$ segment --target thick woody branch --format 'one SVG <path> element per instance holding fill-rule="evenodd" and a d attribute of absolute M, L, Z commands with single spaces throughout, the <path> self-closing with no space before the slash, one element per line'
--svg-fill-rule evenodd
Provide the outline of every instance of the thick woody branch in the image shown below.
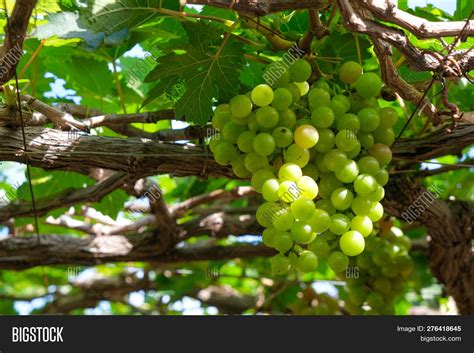
<path fill-rule="evenodd" d="M 97 170 L 102 171 L 95 178 L 100 179 L 105 170 L 122 172 L 137 178 L 160 174 L 171 174 L 177 176 L 203 176 L 235 178 L 230 168 L 218 165 L 213 159 L 212 155 L 206 153 L 202 146 L 186 144 L 163 143 L 154 141 L 131 138 L 126 139 L 86 135 L 81 135 L 71 139 L 67 132 L 45 128 L 27 127 L 25 131 L 29 162 L 33 166 L 42 168 L 46 170 L 54 169 L 76 171 L 83 174 L 88 174 L 92 171 Z M 421 161 L 442 156 L 448 154 L 454 154 L 473 143 L 474 137 L 474 125 L 461 124 L 449 134 L 442 130 L 436 132 L 424 138 L 412 140 L 400 140 L 393 148 L 394 158 L 408 158 Z M 0 160 L 26 163 L 26 156 L 23 150 L 22 136 L 20 131 L 0 127 Z"/>
<path fill-rule="evenodd" d="M 0 268 L 5 269 L 20 270 L 43 265 L 73 265 L 94 266 L 98 264 L 135 261 L 157 263 L 174 263 L 256 257 L 261 256 L 272 256 L 276 251 L 263 245 L 221 246 L 187 246 L 168 251 L 168 244 L 163 244 L 163 239 L 150 233 L 129 235 L 97 236 L 80 237 L 64 235 L 41 235 L 39 245 L 36 236 L 15 236 L 0 241 Z"/>
<path fill-rule="evenodd" d="M 450 36 L 454 37 L 459 36 L 463 30 L 464 32 L 463 36 L 474 36 L 474 20 L 469 21 L 469 24 L 466 28 L 466 21 L 432 22 L 401 10 L 392 2 L 387 0 L 362 0 L 361 4 L 375 15 L 382 20 L 396 24 L 406 29 L 421 39 L 430 38 L 437 38 Z"/>
<path fill-rule="evenodd" d="M 17 0 L 11 15 L 5 28 L 5 37 L 3 46 L 0 49 L 0 85 L 2 85 L 10 80 L 14 77 L 19 60 L 23 53 L 22 49 L 27 30 L 29 19 L 36 4 L 36 0 Z"/>
<path fill-rule="evenodd" d="M 337 0 L 337 3 L 345 22 L 346 27 L 351 31 L 365 34 L 376 37 L 389 43 L 398 49 L 407 59 L 411 66 L 417 70 L 438 72 L 443 71 L 446 76 L 460 76 L 464 73 L 474 68 L 474 52 L 462 53 L 451 56 L 456 61 L 462 72 L 447 69 L 451 67 L 448 62 L 438 60 L 436 56 L 430 53 L 421 51 L 410 42 L 407 36 L 402 30 L 379 23 L 370 19 L 364 18 L 352 5 L 351 0 Z"/>

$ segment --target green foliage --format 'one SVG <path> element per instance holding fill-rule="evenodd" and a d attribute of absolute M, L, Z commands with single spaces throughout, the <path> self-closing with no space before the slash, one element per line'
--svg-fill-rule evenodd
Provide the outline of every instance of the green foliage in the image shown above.
<path fill-rule="evenodd" d="M 218 46 L 215 45 L 222 39 L 212 26 L 188 23 L 183 25 L 188 37 L 188 42 L 183 46 L 175 47 L 166 54 L 158 58 L 156 68 L 146 76 L 145 82 L 159 81 L 149 96 L 147 102 L 161 95 L 170 85 L 173 80 L 183 80 L 185 89 L 181 97 L 176 103 L 176 118 L 186 117 L 187 121 L 203 124 L 209 121 L 212 111 L 213 99 L 228 98 L 239 88 L 239 70 L 244 65 L 242 46 L 232 38 L 228 38 Z M 199 43 L 198 47 L 193 43 Z"/>
<path fill-rule="evenodd" d="M 213 110 L 218 104 L 263 82 L 262 75 L 267 63 L 280 60 L 286 52 L 274 50 L 273 44 L 257 30 L 245 27 L 234 11 L 208 6 L 199 9 L 186 7 L 182 10 L 176 0 L 132 0 L 106 1 L 40 0 L 35 10 L 36 18 L 30 20 L 29 34 L 24 43 L 25 52 L 18 66 L 21 93 L 32 95 L 49 104 L 76 103 L 105 113 L 118 114 L 174 109 L 176 120 L 183 118 L 191 125 L 204 125 L 210 122 Z M 154 313 L 173 314 L 188 313 L 189 304 L 184 305 L 183 298 L 195 298 L 197 290 L 213 286 L 230 288 L 238 294 L 265 299 L 258 308 L 248 309 L 243 313 L 308 314 L 325 314 L 337 311 L 337 295 L 344 296 L 344 287 L 323 258 L 316 272 L 300 275 L 274 276 L 267 258 L 255 258 L 184 263 L 156 266 L 141 262 L 109 264 L 77 269 L 80 274 L 94 273 L 100 276 L 118 276 L 128 271 L 151 276 L 155 287 L 143 295 L 144 304 L 140 308 Z M 57 289 L 64 293 L 80 293 L 72 284 L 71 266 L 45 266 L 22 271 L 0 270 L 0 297 L 41 297 L 31 302 L 0 298 L 0 314 L 16 314 L 25 307 L 30 311 L 41 312 L 52 299 L 48 291 Z M 342 62 L 361 60 L 365 71 L 379 72 L 379 64 L 367 36 L 353 34 L 345 30 L 340 15 L 336 12 L 329 27 L 330 34 L 322 39 L 313 41 L 309 55 L 317 74 L 313 79 L 326 78 L 332 90 L 340 83 L 336 71 Z M 120 188 L 96 202 L 82 202 L 70 207 L 52 210 L 38 218 L 41 233 L 85 237 L 86 232 L 49 224 L 48 217 L 58 218 L 66 213 L 76 221 L 94 224 L 98 221 L 84 216 L 82 209 L 88 205 L 122 225 L 131 220 L 130 212 L 123 213 L 125 204 L 134 199 Z M 438 309 L 447 307 L 441 286 L 430 273 L 426 254 L 412 252 L 415 262 L 415 273 L 405 283 L 410 289 L 395 305 L 396 314 L 407 314 L 413 305 L 423 305 Z M 250 185 L 247 180 L 237 180 L 160 175 L 149 177 L 160 185 L 165 202 L 171 205 L 219 189 L 232 190 L 235 186 Z M 32 180 L 36 201 L 53 200 L 59 193 L 93 186 L 96 180 L 79 173 L 32 168 Z M 423 178 L 425 187 L 435 185 L 442 190 L 441 199 L 474 201 L 474 177 L 471 169 L 461 168 Z M 288 11 L 259 18 L 260 24 L 275 34 L 291 41 L 299 40 L 308 30 L 308 11 Z M 17 202 L 30 202 L 31 197 L 24 166 L 3 161 L 0 167 L 0 195 L 11 191 Z M 454 15 L 432 5 L 410 8 L 409 1 L 401 0 L 397 2 L 401 9 L 431 21 L 466 20 L 473 11 L 473 0 L 457 0 Z M 463 111 L 472 111 L 474 98 L 474 86 L 464 79 L 448 83 L 448 99 Z M 232 237 L 217 239 L 204 234 L 179 244 L 196 246 L 254 244 L 260 238 Z M 394 49 L 393 58 L 403 79 L 418 86 L 431 80 L 431 73 L 415 71 L 400 59 L 400 53 Z M 410 169 L 435 168 L 447 164 L 472 163 L 473 149 L 468 147 L 458 156 L 446 156 L 432 160 L 430 164 L 410 163 Z M 394 101 L 381 104 L 394 107 L 400 118 L 394 130 L 400 132 L 413 108 L 413 104 Z M 417 138 L 431 131 L 423 129 L 428 118 L 416 115 L 403 137 Z M 420 40 L 406 32 L 411 42 L 422 50 L 446 51 L 439 40 Z M 13 223 L 21 235 L 33 234 L 34 218 L 16 217 Z M 137 131 L 152 132 L 171 128 L 169 120 L 154 124 L 133 124 Z M 221 209 L 255 208 L 255 204 L 242 199 L 215 205 Z M 135 314 L 134 309 L 124 303 L 110 302 L 107 311 L 113 314 Z M 438 108 L 444 108 L 439 92 L 441 87 L 437 83 L 427 95 Z M 119 138 L 124 136 L 108 127 L 92 130 L 95 135 Z M 426 237 L 426 228 L 418 227 L 404 232 L 411 238 L 421 240 Z M 196 220 L 207 213 L 203 206 L 199 215 L 189 212 L 178 221 Z M 474 39 L 469 38 L 457 48 L 467 49 L 474 45 Z M 0 240 L 10 232 L 4 223 L 0 227 Z M 197 305 L 205 313 L 214 313 L 202 302 Z M 0 27 L 5 27 L 6 19 L 3 11 L 0 15 Z M 321 13 L 321 22 L 326 23 L 330 13 Z M 84 315 L 88 311 L 81 307 L 72 313 Z M 15 1 L 8 0 L 7 5 L 10 14 Z M 403 227 L 403 223 L 395 219 L 396 226 Z M 141 50 L 150 54 L 145 60 Z M 450 44 L 454 38 L 444 38 Z M 192 140 L 195 145 L 202 141 Z"/>

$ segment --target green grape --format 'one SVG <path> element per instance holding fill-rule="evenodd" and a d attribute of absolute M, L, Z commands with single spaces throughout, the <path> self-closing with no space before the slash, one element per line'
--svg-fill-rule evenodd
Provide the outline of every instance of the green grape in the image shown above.
<path fill-rule="evenodd" d="M 379 248 L 374 251 L 372 255 L 372 259 L 375 264 L 379 266 L 384 266 L 390 262 L 390 258 L 387 252 L 383 249 Z"/>
<path fill-rule="evenodd" d="M 262 156 L 267 156 L 273 153 L 275 150 L 276 145 L 273 136 L 267 133 L 259 133 L 255 138 L 253 142 L 253 150 L 258 154 Z"/>
<path fill-rule="evenodd" d="M 358 112 L 357 116 L 360 122 L 360 130 L 363 132 L 371 132 L 373 131 L 379 126 L 380 120 L 379 116 L 377 111 L 371 108 L 364 108 Z"/>
<path fill-rule="evenodd" d="M 360 76 L 355 83 L 355 87 L 358 94 L 365 98 L 371 98 L 377 96 L 380 92 L 382 86 L 382 82 L 379 76 L 373 73 L 365 73 Z"/>
<path fill-rule="evenodd" d="M 303 175 L 309 176 L 310 177 L 314 180 L 317 180 L 319 177 L 319 171 L 316 166 L 311 164 L 307 164 L 304 168 L 302 168 Z"/>
<path fill-rule="evenodd" d="M 302 148 L 295 144 L 291 144 L 286 150 L 284 156 L 284 160 L 288 163 L 292 163 L 296 164 L 302 168 L 307 165 L 308 161 L 309 163 L 310 153 L 308 149 Z"/>
<path fill-rule="evenodd" d="M 243 118 L 239 118 L 234 116 L 230 116 L 230 121 L 238 125 L 244 125 L 244 126 L 248 125 L 248 123 L 252 115 L 253 114 L 250 114 Z"/>
<path fill-rule="evenodd" d="M 389 279 L 382 277 L 380 277 L 374 280 L 373 286 L 376 291 L 385 295 L 386 295 L 390 294 L 391 290 L 391 284 Z"/>
<path fill-rule="evenodd" d="M 220 135 L 214 135 L 209 139 L 208 144 L 211 151 L 212 152 L 216 151 L 215 150 L 215 148 L 222 140 L 220 139 Z"/>
<path fill-rule="evenodd" d="M 350 256 L 356 256 L 362 253 L 364 249 L 365 245 L 364 237 L 357 231 L 352 230 L 344 233 L 341 237 L 339 243 L 341 249 L 345 255 Z"/>
<path fill-rule="evenodd" d="M 312 113 L 311 118 L 314 124 L 317 128 L 327 128 L 331 126 L 333 124 L 335 117 L 333 110 L 330 107 L 326 106 L 319 106 L 313 109 Z"/>
<path fill-rule="evenodd" d="M 285 85 L 284 88 L 288 89 L 291 93 L 293 97 L 292 103 L 293 102 L 297 102 L 300 100 L 301 94 L 299 88 L 293 83 L 289 83 Z"/>
<path fill-rule="evenodd" d="M 359 167 L 359 170 L 361 174 L 368 174 L 373 176 L 377 174 L 378 173 L 380 169 L 380 165 L 377 159 L 371 156 L 365 156 L 360 159 L 357 163 Z"/>
<path fill-rule="evenodd" d="M 256 212 L 256 218 L 259 224 L 267 228 L 271 226 L 273 221 L 274 215 L 273 208 L 275 208 L 275 204 L 272 202 L 266 202 L 259 206 Z"/>
<path fill-rule="evenodd" d="M 342 214 L 341 214 L 335 213 L 337 214 L 332 215 L 330 219 L 330 224 L 329 229 L 333 234 L 340 235 L 344 233 L 349 230 L 350 226 L 350 221 L 348 217 Z"/>
<path fill-rule="evenodd" d="M 341 150 L 346 152 L 351 150 L 357 146 L 358 142 L 353 130 L 350 130 L 345 129 L 341 130 L 336 134 L 335 141 L 337 148 Z"/>
<path fill-rule="evenodd" d="M 227 122 L 224 126 L 222 130 L 222 137 L 227 141 L 233 144 L 237 144 L 238 137 L 245 131 L 246 131 L 246 128 L 231 121 L 232 122 Z"/>
<path fill-rule="evenodd" d="M 273 107 L 279 111 L 284 111 L 288 109 L 293 103 L 293 96 L 291 91 L 286 88 L 279 88 L 274 91 L 274 98 L 272 104 Z"/>
<path fill-rule="evenodd" d="M 296 124 L 297 119 L 295 114 L 293 110 L 289 109 L 285 109 L 287 110 L 280 111 L 279 116 L 278 126 L 280 126 L 285 127 L 289 129 L 293 129 L 293 128 Z"/>
<path fill-rule="evenodd" d="M 290 235 L 294 241 L 300 244 L 307 244 L 314 240 L 313 233 L 312 229 L 310 225 L 302 221 L 295 221 L 291 227 Z"/>
<path fill-rule="evenodd" d="M 224 104 L 220 104 L 217 106 L 216 107 L 214 112 L 217 112 L 226 111 L 230 113 L 230 108 L 228 103 L 222 103 Z"/>
<path fill-rule="evenodd" d="M 383 217 L 383 213 L 384 211 L 383 207 L 379 202 L 375 202 L 374 204 L 373 202 L 373 206 L 368 215 L 368 216 L 373 222 L 377 222 L 378 221 Z"/>
<path fill-rule="evenodd" d="M 351 288 L 348 294 L 349 294 L 348 299 L 350 303 L 357 306 L 361 306 L 365 301 L 367 297 L 368 293 L 366 289 L 362 286 L 357 286 Z"/>
<path fill-rule="evenodd" d="M 308 220 L 308 222 L 311 226 L 314 232 L 319 233 L 321 233 L 325 231 L 329 228 L 331 221 L 330 214 L 323 209 L 315 209 L 312 218 Z"/>
<path fill-rule="evenodd" d="M 398 119 L 398 115 L 396 110 L 394 108 L 390 107 L 386 107 L 381 109 L 379 113 L 380 119 L 380 123 L 379 127 L 384 128 L 389 128 L 393 127 L 396 123 Z"/>
<path fill-rule="evenodd" d="M 272 133 L 276 146 L 279 147 L 283 148 L 289 146 L 293 141 L 293 134 L 289 128 L 283 127 L 276 127 L 273 131 Z"/>
<path fill-rule="evenodd" d="M 361 174 L 355 179 L 354 184 L 354 189 L 358 194 L 362 196 L 366 196 L 371 194 L 376 191 L 378 185 L 377 182 L 374 177 L 368 174 Z"/>
<path fill-rule="evenodd" d="M 357 215 L 352 218 L 350 225 L 352 231 L 353 230 L 357 231 L 363 235 L 365 237 L 369 236 L 372 232 L 373 228 L 373 224 L 369 217 L 365 216 L 359 216 Z"/>
<path fill-rule="evenodd" d="M 318 265 L 318 258 L 313 252 L 306 250 L 301 253 L 296 262 L 296 268 L 300 271 L 305 273 L 314 271 L 317 269 Z"/>
<path fill-rule="evenodd" d="M 252 110 L 252 102 L 250 98 L 248 96 L 244 95 L 237 95 L 231 99 L 229 103 L 229 107 L 231 115 L 232 115 L 239 118 L 243 118 L 250 114 Z"/>
<path fill-rule="evenodd" d="M 356 259 L 356 266 L 362 269 L 367 270 L 373 267 L 374 267 L 375 264 L 373 262 L 371 257 L 369 256 L 363 255 L 365 256 L 358 256 Z M 369 251 L 367 247 L 367 245 L 368 241 L 366 239 L 366 243 L 365 250 Z"/>
<path fill-rule="evenodd" d="M 270 247 L 274 247 L 278 231 L 275 228 L 271 227 L 270 228 L 266 228 L 262 233 L 262 241 L 266 246 Z"/>
<path fill-rule="evenodd" d="M 319 135 L 317 129 L 310 125 L 301 125 L 294 131 L 294 138 L 295 142 L 299 147 L 304 148 L 310 148 L 316 145 L 319 139 Z"/>
<path fill-rule="evenodd" d="M 246 155 L 244 159 L 244 164 L 247 169 L 251 172 L 254 173 L 258 170 L 260 169 L 269 168 L 268 159 L 253 152 L 251 152 Z"/>
<path fill-rule="evenodd" d="M 314 83 L 312 87 L 322 89 L 326 91 L 330 94 L 332 94 L 333 93 L 331 88 L 327 81 L 323 79 L 319 79 Z"/>
<path fill-rule="evenodd" d="M 401 275 L 405 277 L 407 276 L 413 271 L 414 267 L 413 261 L 408 255 L 404 255 L 404 256 L 399 257 L 396 262 L 396 265 Z"/>
<path fill-rule="evenodd" d="M 211 121 L 212 125 L 215 129 L 220 130 L 223 128 L 224 124 L 228 122 L 230 119 L 230 114 L 229 109 L 224 110 L 224 109 L 219 110 L 221 111 L 215 111 Z"/>
<path fill-rule="evenodd" d="M 311 218 L 314 214 L 315 210 L 315 206 L 313 202 L 310 200 L 303 197 L 300 197 L 291 204 L 290 209 L 292 213 L 296 220 L 297 219 L 301 221 L 306 221 Z"/>
<path fill-rule="evenodd" d="M 318 169 L 319 170 L 323 173 L 327 173 L 331 171 L 327 168 L 327 167 L 325 158 L 326 154 L 321 154 L 319 153 L 315 155 L 314 159 L 314 163 Z"/>
<path fill-rule="evenodd" d="M 247 178 L 251 176 L 251 172 L 247 170 L 243 162 L 243 156 L 239 156 L 239 158 L 238 159 L 234 159 L 231 163 L 233 172 L 237 177 L 242 178 Z"/>
<path fill-rule="evenodd" d="M 311 65 L 307 60 L 303 59 L 298 59 L 289 67 L 290 75 L 290 80 L 296 82 L 301 82 L 306 81 L 310 78 L 312 73 L 312 69 Z"/>
<path fill-rule="evenodd" d="M 355 94 L 351 94 L 350 98 L 349 96 L 350 102 L 350 107 L 349 112 L 353 113 L 357 114 L 356 113 L 362 109 L 367 107 L 368 105 L 368 101 L 360 95 L 356 93 Z"/>
<path fill-rule="evenodd" d="M 345 270 L 349 264 L 349 259 L 346 255 L 341 252 L 337 251 L 330 253 L 328 260 L 328 264 L 331 269 L 335 272 L 337 273 L 341 272 Z"/>
<path fill-rule="evenodd" d="M 278 124 L 279 116 L 278 111 L 274 108 L 270 106 L 263 106 L 265 107 L 260 107 L 256 112 L 256 120 L 259 125 L 260 126 L 265 129 L 269 129 L 274 127 Z"/>
<path fill-rule="evenodd" d="M 238 137 L 237 141 L 237 145 L 240 151 L 244 152 L 245 153 L 249 153 L 254 151 L 253 146 L 253 142 L 256 136 L 255 132 L 251 131 L 246 131 L 242 133 Z"/>
<path fill-rule="evenodd" d="M 283 181 L 293 181 L 295 182 L 300 179 L 303 175 L 302 169 L 297 165 L 293 163 L 287 163 L 283 165 L 279 169 L 278 173 L 279 179 Z"/>
<path fill-rule="evenodd" d="M 276 234 L 274 241 L 274 245 L 273 247 L 277 250 L 282 253 L 286 252 L 292 248 L 294 243 L 289 233 L 284 231 L 278 231 L 277 229 Z"/>
<path fill-rule="evenodd" d="M 370 307 L 375 308 L 380 308 L 384 305 L 384 301 L 382 296 L 379 293 L 373 292 L 367 295 L 367 302 Z"/>
<path fill-rule="evenodd" d="M 312 88 L 308 93 L 308 97 L 309 105 L 311 109 L 315 109 L 317 107 L 325 106 L 329 106 L 331 99 L 330 93 L 327 91 L 323 89 L 319 88 Z"/>
<path fill-rule="evenodd" d="M 278 275 L 285 274 L 289 271 L 290 265 L 290 263 L 288 259 L 282 254 L 278 254 L 273 257 L 272 256 L 271 263 L 272 271 L 276 274 Z"/>
<path fill-rule="evenodd" d="M 333 191 L 343 186 L 343 185 L 336 177 L 333 173 L 327 173 L 321 175 L 319 185 L 319 193 L 321 197 L 329 200 Z"/>
<path fill-rule="evenodd" d="M 394 143 L 395 139 L 395 134 L 393 129 L 391 128 L 383 128 L 379 127 L 374 131 L 372 132 L 374 139 L 376 143 L 381 143 L 387 145 L 391 145 Z"/>
<path fill-rule="evenodd" d="M 339 188 L 335 190 L 334 190 L 332 194 L 331 195 L 331 202 L 334 207 L 338 210 L 343 210 L 348 209 L 351 205 L 353 201 L 353 194 L 349 189 L 345 188 Z"/>
<path fill-rule="evenodd" d="M 381 168 L 378 173 L 374 176 L 379 185 L 383 186 L 386 185 L 389 179 L 389 175 L 387 171 L 388 170 Z"/>
<path fill-rule="evenodd" d="M 221 141 L 214 149 L 214 158 L 218 164 L 223 165 L 225 165 L 229 164 L 239 155 L 237 150 L 236 147 L 229 142 L 225 141 Z"/>
<path fill-rule="evenodd" d="M 346 155 L 348 159 L 352 159 L 356 157 L 360 154 L 361 148 L 361 146 L 358 140 L 356 140 L 356 145 L 351 150 L 347 151 L 346 150 Z"/>
<path fill-rule="evenodd" d="M 375 158 L 377 159 L 381 166 L 385 166 L 386 165 L 391 161 L 392 157 L 392 153 L 390 148 L 386 145 L 378 143 L 375 143 L 369 150 L 369 154 Z"/>
<path fill-rule="evenodd" d="M 295 182 L 291 181 L 282 181 L 278 189 L 278 195 L 280 199 L 281 200 L 289 203 L 293 202 L 301 196 L 301 192 L 298 188 L 297 184 Z"/>
<path fill-rule="evenodd" d="M 363 148 L 368 149 L 372 147 L 374 143 L 374 138 L 372 134 L 371 133 L 363 132 L 359 132 L 358 137 L 358 139 L 360 143 Z"/>
<path fill-rule="evenodd" d="M 339 70 L 339 77 L 341 81 L 347 84 L 355 83 L 362 74 L 362 67 L 356 62 L 352 61 L 348 61 L 341 66 Z"/>
<path fill-rule="evenodd" d="M 347 129 L 353 131 L 357 136 L 357 133 L 360 128 L 360 122 L 358 117 L 354 114 L 350 113 L 345 113 L 347 114 L 340 115 L 337 117 L 336 121 L 337 128 L 338 130 L 342 130 Z"/>
<path fill-rule="evenodd" d="M 306 198 L 310 200 L 315 199 L 319 191 L 319 189 L 317 183 L 311 177 L 307 176 L 303 176 L 297 180 L 296 184 L 300 193 L 300 196 Z"/>
<path fill-rule="evenodd" d="M 249 117 L 247 125 L 250 131 L 255 132 L 257 132 L 260 128 L 256 120 L 256 116 L 255 112 L 253 112 L 247 117 Z"/>
<path fill-rule="evenodd" d="M 346 161 L 341 169 L 336 170 L 335 174 L 337 179 L 344 183 L 350 183 L 354 181 L 358 175 L 359 173 L 359 169 L 356 162 L 352 160 L 347 160 L 349 161 Z"/>
<path fill-rule="evenodd" d="M 363 216 L 367 215 L 371 212 L 373 203 L 368 197 L 361 196 L 357 196 L 353 199 L 351 208 L 356 215 Z"/>
<path fill-rule="evenodd" d="M 272 102 L 274 98 L 274 93 L 272 88 L 268 85 L 264 84 L 260 84 L 253 89 L 251 93 L 251 98 L 254 104 L 258 106 L 266 106 L 272 103 Z"/>
<path fill-rule="evenodd" d="M 378 185 L 376 190 L 373 193 L 369 195 L 369 199 L 373 202 L 377 202 L 381 201 L 384 197 L 385 195 L 385 191 L 383 187 L 384 186 Z"/>
<path fill-rule="evenodd" d="M 309 82 L 304 81 L 302 82 L 294 82 L 295 85 L 299 88 L 301 97 L 302 96 L 305 96 L 309 91 L 310 87 L 308 83 Z"/>
<path fill-rule="evenodd" d="M 326 153 L 326 154 L 324 158 L 325 163 L 327 167 L 330 171 L 335 171 L 338 169 L 342 168 L 348 159 L 347 158 L 346 154 L 342 151 L 338 149 L 334 149 Z"/>
<path fill-rule="evenodd" d="M 329 215 L 336 213 L 336 210 L 330 201 L 330 200 L 325 199 L 321 199 L 315 202 L 315 204 L 316 208 L 319 209 L 326 211 Z"/>
<path fill-rule="evenodd" d="M 275 177 L 272 171 L 268 169 L 260 169 L 254 173 L 251 179 L 251 186 L 258 192 L 262 192 L 262 188 L 264 183 L 269 179 L 274 179 Z"/>
<path fill-rule="evenodd" d="M 316 238 L 315 240 L 308 245 L 308 250 L 312 252 L 319 258 L 324 258 L 328 257 L 330 250 L 330 248 L 326 240 L 320 238 Z"/>
<path fill-rule="evenodd" d="M 346 102 L 341 99 L 338 99 L 338 97 L 345 97 L 343 96 L 335 96 L 335 97 L 331 99 L 329 106 L 332 110 L 333 111 L 336 118 L 346 113 L 350 106 L 350 102 L 347 106 Z"/>
<path fill-rule="evenodd" d="M 277 62 L 272 64 L 268 65 L 264 72 L 263 77 L 270 86 L 279 87 L 288 83 L 290 79 L 290 74 L 286 67 L 280 62 Z"/>
<path fill-rule="evenodd" d="M 319 139 L 317 143 L 314 147 L 314 150 L 318 152 L 324 153 L 329 151 L 334 147 L 335 143 L 335 136 L 332 130 L 328 129 L 321 129 L 319 130 L 318 131 L 319 135 Z"/>
<path fill-rule="evenodd" d="M 276 229 L 281 231 L 285 231 L 289 230 L 292 226 L 295 220 L 289 209 L 290 208 L 280 208 L 276 214 L 275 212 L 275 219 L 273 224 Z"/>
<path fill-rule="evenodd" d="M 280 185 L 277 179 L 271 178 L 273 179 L 268 179 L 263 183 L 262 188 L 262 194 L 265 200 L 267 201 L 271 201 L 273 202 L 279 200 L 278 191 L 279 185 Z M 261 169 L 264 170 L 266 169 Z"/>

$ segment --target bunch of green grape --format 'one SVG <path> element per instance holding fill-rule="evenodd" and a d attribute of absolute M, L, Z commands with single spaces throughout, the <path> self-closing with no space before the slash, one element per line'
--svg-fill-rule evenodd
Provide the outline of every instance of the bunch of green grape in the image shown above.
<path fill-rule="evenodd" d="M 349 258 L 361 254 L 365 247 L 365 240 L 372 232 L 373 226 L 383 215 L 383 208 L 380 202 L 384 196 L 384 186 L 388 181 L 387 166 L 392 157 L 390 147 L 396 137 L 392 128 L 398 117 L 396 111 L 391 107 L 380 108 L 378 98 L 382 85 L 381 79 L 374 73 L 363 73 L 361 65 L 349 61 L 340 67 L 338 83 L 331 84 L 324 80 L 318 80 L 312 86 L 307 82 L 312 75 L 312 66 L 304 59 L 298 59 L 287 71 L 277 71 L 280 75 L 273 85 L 261 84 L 248 93 L 233 97 L 228 104 L 219 105 L 215 110 L 211 125 L 221 133 L 209 140 L 210 148 L 218 164 L 231 165 L 236 177 L 251 178 L 251 184 L 256 191 L 262 194 L 265 201 L 258 209 L 256 219 L 265 229 L 262 234 L 263 242 L 279 252 L 271 261 L 275 274 L 284 274 L 292 267 L 304 272 L 314 271 L 318 266 L 318 258 L 325 258 L 335 272 L 342 272 L 349 265 Z M 267 70 L 275 72 L 272 64 Z"/>
<path fill-rule="evenodd" d="M 390 230 L 383 231 L 376 237 L 372 236 L 367 239 L 366 247 L 367 251 L 351 260 L 351 267 L 358 269 L 356 278 L 347 280 L 347 297 L 345 301 L 345 307 L 348 312 L 352 314 L 377 314 L 394 315 L 394 302 L 399 295 L 403 293 L 404 288 L 407 278 L 412 272 L 414 265 L 412 260 L 408 253 L 411 246 L 411 240 L 398 228 L 392 226 Z"/>

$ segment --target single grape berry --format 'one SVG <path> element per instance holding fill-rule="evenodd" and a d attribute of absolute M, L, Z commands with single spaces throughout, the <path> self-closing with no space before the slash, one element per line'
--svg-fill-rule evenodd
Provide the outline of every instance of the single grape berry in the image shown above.
<path fill-rule="evenodd" d="M 347 84 L 350 84 L 356 82 L 358 78 L 362 75 L 362 67 L 358 63 L 353 61 L 349 61 L 349 62 L 344 63 L 341 67 L 339 71 L 339 77 L 341 81 Z"/>
<path fill-rule="evenodd" d="M 266 106 L 272 103 L 272 102 L 274 98 L 274 94 L 273 90 L 270 86 L 265 84 L 262 84 L 257 86 L 252 90 L 251 95 L 252 102 L 259 106 Z"/>
<path fill-rule="evenodd" d="M 355 84 L 356 90 L 362 97 L 367 98 L 371 98 L 377 96 L 380 92 L 382 86 L 382 82 L 379 76 L 374 73 L 368 72 L 370 73 L 365 73 L 360 76 L 357 80 Z"/>
<path fill-rule="evenodd" d="M 311 77 L 312 69 L 312 68 L 310 64 L 307 60 L 303 59 L 298 59 L 291 65 L 289 69 L 290 73 L 290 79 L 295 82 L 301 82 L 306 81 Z"/>

